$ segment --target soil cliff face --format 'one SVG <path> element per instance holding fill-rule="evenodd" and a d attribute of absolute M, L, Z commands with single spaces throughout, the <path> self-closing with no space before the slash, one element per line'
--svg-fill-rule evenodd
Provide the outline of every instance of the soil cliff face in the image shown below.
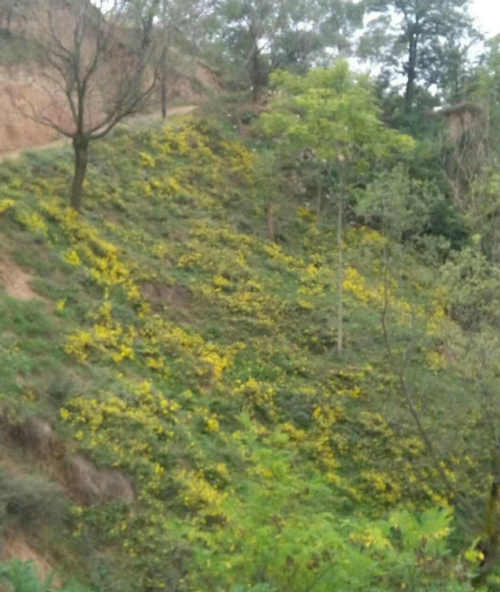
<path fill-rule="evenodd" d="M 51 128 L 40 124 L 26 116 L 26 112 L 43 112 L 53 120 L 58 119 L 62 123 L 70 118 L 69 108 L 63 97 L 58 97 L 50 92 L 49 83 L 42 73 L 34 71 L 28 63 L 8 66 L 0 66 L 0 155 L 10 152 L 44 145 L 59 138 L 59 134 Z M 206 65 L 198 61 L 193 64 L 189 73 L 173 73 L 168 95 L 170 101 L 177 101 L 191 104 L 202 102 L 211 93 L 220 89 L 220 82 L 216 73 Z M 156 110 L 159 106 L 154 103 L 150 107 Z"/>
<path fill-rule="evenodd" d="M 30 104 L 39 109 L 45 107 L 46 95 L 43 89 L 43 78 L 39 75 L 33 74 L 27 67 L 19 66 L 0 67 L 0 154 L 20 149 L 39 146 L 47 143 L 57 138 L 58 134 L 52 129 L 42 125 L 28 118 L 16 105 L 18 101 L 26 105 Z M 55 101 L 47 108 L 55 112 L 62 112 L 66 111 L 64 104 L 60 101 Z"/>

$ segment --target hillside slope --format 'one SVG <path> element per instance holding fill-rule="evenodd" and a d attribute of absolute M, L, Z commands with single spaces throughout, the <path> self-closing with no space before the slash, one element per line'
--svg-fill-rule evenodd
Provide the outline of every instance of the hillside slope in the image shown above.
<path fill-rule="evenodd" d="M 452 516 L 416 430 L 399 401 L 396 374 L 387 364 L 380 321 L 384 291 L 379 270 L 384 237 L 365 227 L 352 228 L 346 236 L 346 356 L 335 356 L 336 264 L 334 230 L 317 224 L 313 213 L 274 186 L 259 154 L 225 133 L 222 127 L 199 119 L 188 119 L 175 126 L 134 133 L 122 130 L 94 147 L 82 216 L 65 207 L 71 161 L 67 152 L 47 152 L 0 166 L 0 396 L 1 412 L 0 469 L 4 557 L 15 557 L 14 541 L 23 541 L 35 558 L 57 570 L 62 581 L 71 575 L 100 590 L 360 591 L 365 590 L 469 590 L 460 556 L 449 562 L 447 541 Z M 422 354 L 422 365 L 436 372 L 432 330 L 443 314 L 417 262 L 413 261 L 414 276 L 401 286 L 393 285 L 395 330 L 405 330 L 413 310 L 421 310 L 411 322 L 430 335 L 430 349 Z M 267 239 L 267 205 L 272 196 L 278 209 L 280 244 Z"/>

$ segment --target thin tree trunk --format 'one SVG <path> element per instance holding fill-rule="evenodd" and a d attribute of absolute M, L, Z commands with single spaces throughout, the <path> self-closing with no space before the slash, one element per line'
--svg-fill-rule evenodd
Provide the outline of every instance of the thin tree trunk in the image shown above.
<path fill-rule="evenodd" d="M 338 300 L 337 309 L 337 352 L 339 355 L 343 353 L 343 343 L 344 339 L 343 330 L 343 288 L 344 276 L 343 245 L 343 212 L 344 204 L 343 185 L 341 182 L 339 195 L 337 201 L 337 241 L 338 261 L 337 268 L 337 296 Z"/>
<path fill-rule="evenodd" d="M 71 197 L 70 204 L 73 209 L 77 211 L 81 211 L 81 206 L 83 189 L 83 185 L 86 174 L 88 162 L 88 153 L 89 139 L 84 135 L 78 135 L 73 137 L 74 161 L 74 173 L 71 192 Z"/>
<path fill-rule="evenodd" d="M 384 221 L 383 231 L 386 238 L 383 251 L 383 309 L 381 315 L 381 321 L 384 343 L 390 367 L 398 379 L 399 393 L 403 399 L 410 415 L 414 422 L 420 437 L 425 446 L 426 450 L 434 469 L 439 476 L 443 485 L 446 489 L 450 500 L 454 500 L 456 507 L 460 508 L 469 516 L 473 516 L 476 509 L 467 500 L 455 486 L 448 476 L 441 461 L 443 456 L 433 442 L 432 436 L 425 427 L 419 410 L 414 398 L 406 374 L 408 361 L 411 351 L 407 351 L 403 358 L 398 358 L 394 352 L 388 321 L 390 302 L 389 269 L 391 264 L 387 242 L 388 232 L 385 226 L 385 211 L 386 205 L 384 199 L 382 217 Z M 419 345 L 415 343 L 411 346 L 415 349 Z"/>
<path fill-rule="evenodd" d="M 253 53 L 250 66 L 251 70 L 252 90 L 252 99 L 253 103 L 257 103 L 260 97 L 262 88 L 262 78 L 260 58 L 259 52 L 256 47 Z"/>
<path fill-rule="evenodd" d="M 413 106 L 415 91 L 418 44 L 418 33 L 411 30 L 409 40 L 408 58 L 407 77 L 404 99 L 405 111 L 407 115 L 411 113 Z M 418 25 L 415 25 L 416 28 Z"/>
<path fill-rule="evenodd" d="M 167 116 L 167 96 L 168 92 L 167 83 L 167 49 L 166 43 L 162 49 L 161 60 L 160 88 L 161 98 L 161 111 L 162 117 L 164 120 Z"/>
<path fill-rule="evenodd" d="M 398 379 L 400 393 L 403 397 L 409 412 L 416 425 L 419 435 L 425 446 L 434 467 L 446 488 L 451 500 L 455 497 L 456 492 L 440 461 L 441 457 L 436 450 L 432 440 L 422 422 L 421 417 L 414 400 L 406 379 L 405 372 L 406 363 L 402 360 L 398 360 L 394 354 L 388 327 L 387 322 L 387 318 L 389 310 L 389 292 L 388 279 L 389 265 L 387 242 L 384 246 L 384 262 L 383 277 L 384 303 L 381 320 L 384 341 L 391 368 L 395 373 Z"/>
<path fill-rule="evenodd" d="M 168 43 L 167 16 L 167 0 L 163 0 L 162 5 L 162 11 L 163 45 L 162 47 L 160 69 L 161 67 L 160 78 L 161 108 L 162 118 L 165 119 L 167 115 L 167 71 Z"/>

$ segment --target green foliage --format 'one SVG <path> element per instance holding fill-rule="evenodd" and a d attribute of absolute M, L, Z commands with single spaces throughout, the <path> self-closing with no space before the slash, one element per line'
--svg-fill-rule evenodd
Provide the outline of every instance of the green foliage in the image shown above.
<path fill-rule="evenodd" d="M 326 4 L 318 1 L 288 0 L 260 0 L 256 2 L 243 2 L 239 0 L 221 0 L 216 4 L 215 17 L 217 24 L 215 39 L 219 48 L 217 53 L 220 60 L 230 64 L 230 84 L 252 90 L 254 99 L 258 98 L 268 81 L 269 74 L 279 68 L 302 74 L 308 70 L 312 62 L 324 53 L 325 48 L 336 49 L 345 52 L 349 44 L 349 37 L 355 27 L 360 25 L 362 9 L 343 0 L 335 0 Z M 315 23 L 310 27 L 303 27 L 304 22 Z"/>
<path fill-rule="evenodd" d="M 10 244 L 22 246 L 22 264 L 43 276 L 44 302 L 20 303 L 4 295 L 1 301 L 2 394 L 7 416 L 50 412 L 55 429 L 67 438 L 69 450 L 86 454 L 102 467 L 118 469 L 129 477 L 136 497 L 132 508 L 116 502 L 72 507 L 73 542 L 82 549 L 82 571 L 102 590 L 225 590 L 230 591 L 389 590 L 468 590 L 471 570 L 461 559 L 460 549 L 472 541 L 454 529 L 449 499 L 427 457 L 422 440 L 397 397 L 396 376 L 386 366 L 380 329 L 385 287 L 381 272 L 385 246 L 405 232 L 412 232 L 412 220 L 419 218 L 418 232 L 427 222 L 427 201 L 434 197 L 433 185 L 410 181 L 403 167 L 384 174 L 374 169 L 400 161 L 399 150 L 411 149 L 412 141 L 383 128 L 369 85 L 341 65 L 330 71 L 311 71 L 304 89 L 300 80 L 283 73 L 282 107 L 262 120 L 281 134 L 294 120 L 290 105 L 300 106 L 296 135 L 285 135 L 282 145 L 291 151 L 312 140 L 319 155 L 345 167 L 351 189 L 357 177 L 370 186 L 368 215 L 378 216 L 380 198 L 387 192 L 397 193 L 387 227 L 390 237 L 365 226 L 348 228 L 343 238 L 346 335 L 349 348 L 342 360 L 332 355 L 336 335 L 330 319 L 337 302 L 337 249 L 330 224 L 319 224 L 304 199 L 280 194 L 283 176 L 268 183 L 260 177 L 272 148 L 262 154 L 225 133 L 221 126 L 197 119 L 182 120 L 176 126 L 133 134 L 125 131 L 98 146 L 91 162 L 84 216 L 64 208 L 65 167 L 51 158 L 41 163 L 32 158 L 21 172 L 4 166 L 0 171 L 8 206 L 1 220 Z M 423 337 L 410 359 L 427 425 L 437 417 L 443 422 L 436 435 L 443 443 L 442 462 L 471 499 L 481 504 L 489 474 L 477 460 L 480 441 L 475 439 L 469 465 L 465 443 L 447 446 L 456 435 L 444 404 L 459 382 L 451 373 L 443 379 L 444 356 L 439 348 L 446 304 L 433 289 L 432 271 L 421 267 L 414 253 L 398 245 L 406 268 L 390 284 L 391 318 L 401 351 L 409 344 L 412 331 Z M 279 243 L 266 239 L 266 205 L 271 199 L 286 218 L 285 233 Z M 39 499 L 32 502 L 24 488 L 20 497 L 35 512 L 50 513 Z M 43 357 L 42 345 L 51 340 L 51 356 Z M 473 434 L 477 424 L 471 419 L 463 433 Z M 322 146 L 329 133 L 338 133 L 338 139 Z M 355 144 L 341 126 L 350 124 Z M 315 123 L 325 102 L 323 123 Z M 351 199 L 364 198 L 358 186 Z"/>
<path fill-rule="evenodd" d="M 7 585 L 8 592 L 53 592 L 57 590 L 61 592 L 90 592 L 89 588 L 84 588 L 78 584 L 72 582 L 67 584 L 62 587 L 55 584 L 53 576 L 49 576 L 44 579 L 40 577 L 33 562 L 29 561 L 11 560 L 11 561 L 0 564 L 0 582 Z"/>
<path fill-rule="evenodd" d="M 300 150 L 307 148 L 312 149 L 320 159 L 324 159 L 331 165 L 337 161 L 345 162 L 353 168 L 353 175 L 366 173 L 375 161 L 382 161 L 392 155 L 410 151 L 414 147 L 411 139 L 385 128 L 379 119 L 379 112 L 371 85 L 367 78 L 351 73 L 346 62 L 340 62 L 330 69 L 315 69 L 301 77 L 285 72 L 276 73 L 273 79 L 277 92 L 272 111 L 261 118 L 261 127 L 266 134 L 284 139 L 291 149 Z"/>
<path fill-rule="evenodd" d="M 54 589 L 51 577 L 44 580 L 40 579 L 33 562 L 25 562 L 14 560 L 0 565 L 0 581 L 7 584 L 9 588 L 9 592 L 50 592 Z"/>
<path fill-rule="evenodd" d="M 401 0 L 370 0 L 364 5 L 371 16 L 367 31 L 362 38 L 359 50 L 360 56 L 368 57 L 382 65 L 383 71 L 382 77 L 393 87 L 392 79 L 401 79 L 400 73 L 404 73 L 404 101 L 399 118 L 392 118 L 405 129 L 418 133 L 421 129 L 422 112 L 436 103 L 426 89 L 435 84 L 439 93 L 451 102 L 458 102 L 465 97 L 469 54 L 470 49 L 480 36 L 473 25 L 466 0 Z"/>
<path fill-rule="evenodd" d="M 214 554 L 212 545 L 195 559 L 202 568 L 203 577 L 210 580 L 194 584 L 205 589 L 218 585 L 225 590 L 240 590 L 250 583 L 258 589 L 325 592 L 333 589 L 359 591 L 370 589 L 384 591 L 404 589 L 414 591 L 442 589 L 453 591 L 472 589 L 444 571 L 441 576 L 437 576 L 446 564 L 449 551 L 446 540 L 450 530 L 451 512 L 433 509 L 417 516 L 405 510 L 393 512 L 388 519 L 371 522 L 359 517 L 342 518 L 333 510 L 300 517 L 291 513 L 294 504 L 306 509 L 309 503 L 320 499 L 328 492 L 318 482 L 310 481 L 305 486 L 286 478 L 287 470 L 284 466 L 285 472 L 277 487 L 275 483 L 243 482 L 240 491 L 244 491 L 248 503 L 231 501 L 234 513 L 223 533 L 225 552 Z M 277 471 L 280 461 L 273 459 L 273 470 Z M 427 570 L 433 571 L 433 576 L 426 574 Z"/>
<path fill-rule="evenodd" d="M 272 111 L 262 114 L 258 127 L 266 136 L 273 138 L 278 168 L 286 169 L 290 161 L 300 162 L 303 157 L 306 161 L 299 172 L 304 173 L 306 164 L 313 184 L 313 188 L 304 190 L 307 198 L 317 200 L 316 211 L 319 218 L 324 203 L 334 201 L 337 205 L 345 199 L 348 203 L 355 201 L 355 189 L 364 186 L 374 175 L 376 171 L 405 159 L 412 151 L 414 144 L 410 137 L 398 133 L 385 127 L 381 121 L 372 86 L 367 78 L 351 73 L 346 62 L 339 62 L 333 68 L 312 70 L 306 75 L 301 77 L 285 72 L 278 72 L 272 77 L 276 88 Z"/>
<path fill-rule="evenodd" d="M 441 198 L 432 203 L 428 223 L 428 230 L 430 234 L 434 236 L 443 237 L 449 244 L 451 248 L 457 250 L 465 246 L 468 234 L 464 220 L 455 207 L 447 200 Z"/>
<path fill-rule="evenodd" d="M 487 41 L 483 65 L 476 70 L 476 76 L 477 84 L 472 97 L 480 102 L 479 103 L 487 106 L 490 119 L 490 144 L 493 149 L 498 145 L 498 135 L 500 131 L 500 112 L 498 108 L 498 97 L 500 90 L 499 65 L 500 65 L 500 41 L 497 36 Z"/>
<path fill-rule="evenodd" d="M 357 213 L 373 224 L 379 221 L 381 229 L 385 235 L 397 242 L 417 236 L 422 233 L 428 227 L 431 209 L 439 201 L 440 197 L 434 187 L 428 183 L 411 179 L 405 170 L 401 166 L 391 170 L 382 172 L 373 183 L 369 184 L 358 202 Z"/>
<path fill-rule="evenodd" d="M 450 314 L 463 327 L 468 330 L 479 330 L 487 326 L 498 327 L 500 320 L 498 315 L 499 307 L 498 296 L 500 292 L 500 272 L 496 266 L 491 264 L 481 251 L 478 244 L 480 237 L 474 237 L 475 244 L 456 253 L 452 257 L 442 268 L 444 283 L 449 293 L 449 300 Z"/>
<path fill-rule="evenodd" d="M 43 523 L 60 524 L 69 516 L 67 503 L 63 496 L 62 489 L 55 484 L 48 481 L 43 476 L 11 475 L 1 469 L 0 474 L 0 484 L 1 488 L 0 499 L 0 509 L 3 525 L 14 524 L 28 529 L 38 527 Z"/>

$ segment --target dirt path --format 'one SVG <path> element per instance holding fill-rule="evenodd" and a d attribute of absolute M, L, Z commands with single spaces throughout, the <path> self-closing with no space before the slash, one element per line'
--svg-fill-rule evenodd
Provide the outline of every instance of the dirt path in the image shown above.
<path fill-rule="evenodd" d="M 2 153 L 0 151 L 0 163 L 6 160 L 14 160 L 19 158 L 27 151 L 40 151 L 62 147 L 70 143 L 69 138 L 64 138 L 39 146 L 27 147 L 18 150 Z M 124 120 L 121 124 L 134 129 L 145 126 L 161 119 L 160 112 L 152 114 L 143 114 L 132 116 Z M 188 105 L 168 109 L 167 113 L 167 117 L 180 116 L 188 114 L 197 109 L 197 105 Z"/>

